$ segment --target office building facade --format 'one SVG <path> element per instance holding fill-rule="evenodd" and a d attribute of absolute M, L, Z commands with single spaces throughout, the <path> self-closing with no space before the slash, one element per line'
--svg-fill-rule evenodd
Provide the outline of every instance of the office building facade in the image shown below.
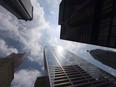
<path fill-rule="evenodd" d="M 10 84 L 14 77 L 14 73 L 13 64 L 13 60 L 11 59 L 3 59 L 1 60 L 0 58 L 0 87 L 10 87 Z"/>
<path fill-rule="evenodd" d="M 12 54 L 8 56 L 8 57 L 13 59 L 13 63 L 14 71 L 16 71 L 20 65 L 24 60 L 26 56 L 26 54 L 25 53 L 19 54 L 12 53 Z"/>
<path fill-rule="evenodd" d="M 93 49 L 95 50 L 90 50 L 89 52 L 92 56 L 93 58 L 106 65 L 115 69 L 116 69 L 116 52 L 106 50 L 98 49 Z"/>
<path fill-rule="evenodd" d="M 115 10 L 116 6 L 116 1 L 114 0 L 85 0 L 79 5 L 75 3 L 75 4 L 69 6 L 66 4 L 69 4 L 68 0 L 62 0 L 60 4 L 59 17 L 59 25 L 61 25 L 61 31 L 60 38 L 66 40 L 74 41 L 79 42 L 96 45 L 104 46 L 109 47 L 116 48 L 116 31 L 115 27 L 116 23 L 116 14 Z M 77 0 L 70 0 L 70 2 L 76 1 L 78 4 L 78 2 L 81 3 Z M 70 8 L 74 8 L 72 10 L 68 9 Z M 69 11 L 68 13 L 66 12 Z"/>
<path fill-rule="evenodd" d="M 33 18 L 33 7 L 30 0 L 0 0 L 0 5 L 1 5 L 14 15 L 19 19 L 26 20 L 26 21 L 34 19 Z"/>
<path fill-rule="evenodd" d="M 100 69 L 92 64 L 91 64 L 83 59 L 68 51 L 58 47 L 45 47 L 44 54 L 45 70 L 46 73 L 45 76 L 48 76 L 50 87 L 111 87 L 111 86 L 115 87 L 116 85 L 116 79 L 115 77 Z M 35 87 L 37 87 L 36 85 Z"/>
<path fill-rule="evenodd" d="M 0 87 L 10 87 L 10 85 L 12 81 L 14 78 L 14 73 L 19 66 L 20 63 L 21 65 L 21 62 L 24 58 L 25 54 L 16 54 L 14 53 L 4 58 L 1 58 L 0 61 Z"/>

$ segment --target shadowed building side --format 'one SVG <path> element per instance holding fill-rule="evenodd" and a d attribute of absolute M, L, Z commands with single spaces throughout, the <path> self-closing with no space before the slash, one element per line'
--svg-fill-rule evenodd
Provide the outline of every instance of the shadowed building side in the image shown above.
<path fill-rule="evenodd" d="M 50 87 L 48 76 L 44 76 L 42 77 L 37 77 L 34 87 Z"/>
<path fill-rule="evenodd" d="M 0 59 L 0 87 L 10 87 L 10 85 L 12 81 L 14 78 L 14 74 L 13 61 L 12 59 L 8 59 L 4 58 L 6 59 Z"/>
<path fill-rule="evenodd" d="M 17 69 L 23 61 L 25 59 L 26 55 L 26 53 L 18 54 L 13 53 L 6 58 L 9 58 L 13 59 L 13 61 L 14 71 L 18 70 Z"/>
<path fill-rule="evenodd" d="M 81 3 L 81 4 L 76 4 L 81 2 L 77 1 L 79 0 L 73 0 L 69 2 L 69 0 L 62 0 L 60 5 L 59 14 L 59 25 L 61 25 L 61 31 L 60 38 L 66 40 L 74 41 L 79 42 L 96 45 L 104 46 L 114 48 L 116 48 L 116 14 L 116 1 L 114 0 L 86 0 Z M 70 3 L 74 3 L 72 2 L 76 2 L 75 4 L 71 4 Z M 70 5 L 69 7 L 69 3 Z M 73 9 L 70 9 L 71 8 Z"/>
<path fill-rule="evenodd" d="M 14 73 L 18 67 L 19 67 L 21 63 L 24 59 L 25 55 L 25 53 L 21 54 L 17 54 L 13 53 L 8 56 L 4 58 L 1 58 L 0 61 L 0 87 L 10 87 L 11 83 L 14 78 Z"/>

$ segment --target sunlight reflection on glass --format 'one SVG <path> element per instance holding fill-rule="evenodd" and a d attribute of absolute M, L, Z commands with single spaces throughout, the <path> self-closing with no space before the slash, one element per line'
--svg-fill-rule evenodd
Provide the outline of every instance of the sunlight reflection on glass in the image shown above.
<path fill-rule="evenodd" d="M 63 47 L 61 46 L 56 47 L 58 48 L 58 52 L 59 54 L 63 54 Z"/>

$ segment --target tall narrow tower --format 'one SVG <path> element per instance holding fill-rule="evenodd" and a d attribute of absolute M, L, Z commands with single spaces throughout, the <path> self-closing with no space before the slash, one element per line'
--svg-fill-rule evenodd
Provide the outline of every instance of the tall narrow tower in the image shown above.
<path fill-rule="evenodd" d="M 19 19 L 26 20 L 27 21 L 28 20 L 32 20 L 33 18 L 33 7 L 30 0 L 0 0 L 0 5 L 1 5 L 14 15 Z"/>

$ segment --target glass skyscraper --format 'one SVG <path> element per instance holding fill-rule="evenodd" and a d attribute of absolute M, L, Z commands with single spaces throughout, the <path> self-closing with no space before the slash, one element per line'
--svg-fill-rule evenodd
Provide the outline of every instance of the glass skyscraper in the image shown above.
<path fill-rule="evenodd" d="M 81 58 L 74 54 L 60 47 L 45 47 L 44 54 L 45 70 L 45 78 L 49 79 L 48 83 L 50 84 L 50 87 L 116 87 L 116 77 L 113 76 L 97 67 Z M 38 83 L 41 82 L 39 78 Z M 47 84 L 46 87 L 49 87 Z M 37 84 L 37 79 L 36 82 Z M 46 85 L 46 80 L 45 83 Z M 35 87 L 37 87 L 36 85 Z M 38 85 L 39 87 L 39 84 Z"/>
<path fill-rule="evenodd" d="M 30 0 L 0 0 L 0 5 L 1 5 L 14 15 L 19 19 L 26 20 L 26 21 L 34 19 L 33 18 L 33 7 Z"/>

